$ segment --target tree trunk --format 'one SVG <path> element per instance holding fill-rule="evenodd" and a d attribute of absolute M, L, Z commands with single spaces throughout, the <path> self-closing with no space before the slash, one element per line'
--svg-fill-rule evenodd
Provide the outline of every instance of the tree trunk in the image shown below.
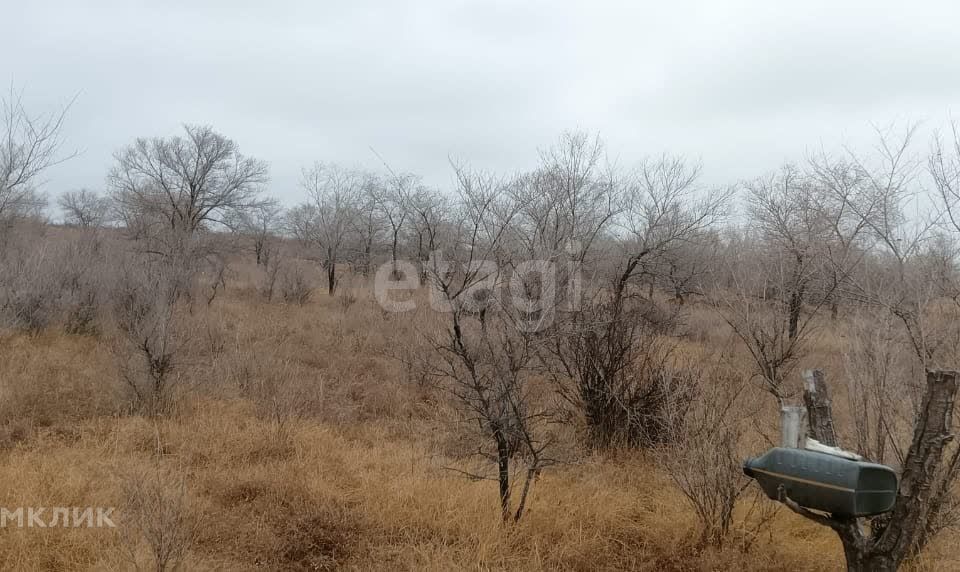
<path fill-rule="evenodd" d="M 822 444 L 834 447 L 839 446 L 835 431 L 832 413 L 832 406 L 823 371 L 819 369 L 813 370 L 804 370 L 803 375 L 806 385 L 803 398 L 808 412 L 808 427 L 811 436 Z"/>
<path fill-rule="evenodd" d="M 510 496 L 509 473 L 509 443 L 501 429 L 497 428 L 493 431 L 497 447 L 499 494 L 502 517 L 504 521 L 508 521 L 510 517 Z"/>
<path fill-rule="evenodd" d="M 889 523 L 876 540 L 874 553 L 889 555 L 897 565 L 907 556 L 921 550 L 928 540 L 926 532 L 929 519 L 932 513 L 936 513 L 944 499 L 933 493 L 942 487 L 951 485 L 954 475 L 942 470 L 944 449 L 952 437 L 954 401 L 958 390 L 958 371 L 927 371 L 927 385 L 922 404 L 915 423 L 912 443 L 903 464 L 896 503 L 890 516 Z"/>
<path fill-rule="evenodd" d="M 954 402 L 958 391 L 958 371 L 927 371 L 927 385 L 921 408 L 915 421 L 913 439 L 901 472 L 897 499 L 892 512 L 872 519 L 870 536 L 863 531 L 859 519 L 816 515 L 791 506 L 793 510 L 833 529 L 842 541 L 848 572 L 895 572 L 907 557 L 917 554 L 929 540 L 929 523 L 944 501 L 944 496 L 940 494 L 952 485 L 955 475 L 950 465 L 944 470 L 944 450 L 952 435 Z M 825 444 L 836 445 L 828 394 L 822 372 L 814 371 L 803 372 L 808 384 L 804 395 L 813 436 Z"/>
<path fill-rule="evenodd" d="M 803 304 L 803 286 L 798 286 L 791 294 L 788 309 L 789 314 L 788 331 L 788 336 L 790 340 L 795 339 L 798 334 L 799 328 L 800 316 Z"/>
<path fill-rule="evenodd" d="M 884 554 L 870 554 L 863 550 L 859 550 L 856 546 L 844 544 L 844 548 L 847 570 L 849 572 L 894 572 L 899 568 L 894 558 Z"/>
<path fill-rule="evenodd" d="M 336 264 L 334 261 L 330 261 L 327 267 L 328 291 L 328 295 L 333 296 L 334 295 L 336 283 Z"/>
<path fill-rule="evenodd" d="M 801 254 L 796 253 L 796 267 L 788 304 L 788 337 L 791 341 L 795 339 L 799 332 L 799 325 L 805 294 L 805 281 L 802 275 L 804 258 Z"/>
<path fill-rule="evenodd" d="M 392 245 L 391 250 L 391 257 L 392 263 L 391 276 L 395 281 L 400 279 L 398 267 L 398 259 L 397 255 L 398 247 L 398 231 L 395 231 L 393 235 Z"/>
<path fill-rule="evenodd" d="M 522 518 L 526 505 L 526 503 L 531 486 L 538 473 L 538 469 L 535 461 L 534 464 L 528 467 L 524 484 L 517 509 L 514 516 L 514 521 L 517 522 Z"/>

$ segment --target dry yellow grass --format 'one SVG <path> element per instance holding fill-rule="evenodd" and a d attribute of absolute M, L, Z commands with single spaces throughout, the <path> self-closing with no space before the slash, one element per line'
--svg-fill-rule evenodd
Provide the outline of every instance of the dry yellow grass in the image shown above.
<path fill-rule="evenodd" d="M 445 411 L 407 380 L 399 364 L 386 355 L 417 335 L 417 323 L 381 311 L 363 289 L 352 292 L 359 299 L 351 305 L 321 294 L 304 308 L 261 303 L 249 288 L 239 287 L 205 311 L 219 338 L 195 344 L 196 362 L 206 364 L 185 387 L 176 412 L 161 420 L 115 414 L 120 389 L 105 345 L 96 339 L 49 333 L 36 338 L 7 337 L 0 340 L 0 403 L 4 417 L 0 455 L 0 507 L 116 506 L 117 528 L 0 529 L 0 561 L 7 570 L 126 570 L 133 566 L 125 554 L 131 543 L 121 532 L 129 518 L 125 488 L 132 474 L 147 472 L 169 481 L 184 480 L 189 515 L 199 522 L 197 538 L 184 567 L 193 570 L 738 570 L 828 570 L 842 567 L 841 547 L 833 534 L 782 509 L 759 529 L 748 498 L 739 509 L 733 535 L 722 549 L 697 549 L 695 517 L 669 479 L 641 455 L 625 454 L 610 458 L 591 457 L 546 471 L 536 484 L 528 514 L 517 526 L 500 525 L 494 484 L 469 481 L 444 468 L 458 463 L 444 454 Z M 288 423 L 284 431 L 245 392 L 239 380 L 263 375 L 262 363 L 286 363 L 298 383 L 322 397 Z M 960 569 L 950 546 L 959 538 L 953 532 L 939 539 L 913 567 L 918 570 Z M 137 545 L 137 558 L 146 563 L 145 546 Z M 832 360 L 830 345 L 815 350 Z M 686 351 L 696 356 L 696 339 Z"/>

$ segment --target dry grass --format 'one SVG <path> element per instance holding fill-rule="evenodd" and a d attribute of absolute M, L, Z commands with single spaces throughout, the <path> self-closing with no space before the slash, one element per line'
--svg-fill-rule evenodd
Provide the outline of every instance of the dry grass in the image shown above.
<path fill-rule="evenodd" d="M 218 334 L 197 333 L 193 370 L 177 410 L 161 419 L 116 415 L 119 387 L 109 351 L 99 339 L 49 332 L 37 337 L 16 336 L 0 338 L 0 401 L 5 421 L 0 429 L 0 506 L 116 506 L 117 528 L 3 529 L 0 533 L 0 559 L 9 570 L 129 570 L 124 524 L 134 517 L 128 495 L 130 475 L 160 473 L 185 485 L 184 500 L 191 522 L 199 523 L 183 568 L 193 570 L 758 570 L 814 570 L 841 568 L 841 548 L 833 534 L 783 510 L 759 530 L 748 498 L 738 508 L 732 538 L 720 549 L 697 549 L 695 517 L 667 477 L 642 456 L 590 457 L 545 472 L 536 484 L 528 515 L 517 525 L 501 526 L 494 484 L 467 480 L 448 470 L 459 461 L 444 454 L 448 416 L 443 406 L 413 382 L 391 354 L 418 336 L 417 322 L 380 311 L 366 289 L 348 286 L 349 304 L 319 291 L 305 306 L 266 304 L 248 284 L 241 282 L 204 312 Z M 284 431 L 250 388 L 282 365 L 291 388 L 311 398 L 286 419 Z M 957 537 L 952 533 L 939 539 L 915 567 L 919 570 L 960 569 L 950 547 Z M 699 356 L 704 344 L 724 344 L 714 317 L 698 308 L 693 319 L 707 334 L 686 341 L 688 356 Z M 814 349 L 811 364 L 840 368 L 835 342 L 827 335 Z M 134 547 L 141 562 L 148 562 L 143 545 Z"/>

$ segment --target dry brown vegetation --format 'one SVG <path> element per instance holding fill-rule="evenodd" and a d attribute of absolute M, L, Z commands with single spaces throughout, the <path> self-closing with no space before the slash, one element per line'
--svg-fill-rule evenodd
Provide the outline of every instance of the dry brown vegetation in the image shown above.
<path fill-rule="evenodd" d="M 36 335 L 6 333 L 0 342 L 0 387 L 4 420 L 0 458 L 0 506 L 117 506 L 117 528 L 4 529 L 0 535 L 0 558 L 8 569 L 129 569 L 134 561 L 152 568 L 152 549 L 144 534 L 129 534 L 137 522 L 161 522 L 191 538 L 182 567 L 199 570 L 456 569 L 591 570 L 824 570 L 843 566 L 838 540 L 828 531 L 749 493 L 737 503 L 730 538 L 720 548 L 701 545 L 695 515 L 669 476 L 649 455 L 628 451 L 599 455 L 571 444 L 567 462 L 542 473 L 524 519 L 510 526 L 500 523 L 494 485 L 466 479 L 449 469 L 466 467 L 459 454 L 455 411 L 393 357 L 400 346 L 414 352 L 426 318 L 382 312 L 359 277 L 345 289 L 355 302 L 322 295 L 302 305 L 269 303 L 258 297 L 253 264 L 237 264 L 225 294 L 197 312 L 217 337 L 214 343 L 195 338 L 197 353 L 174 410 L 161 417 L 124 414 L 124 392 L 107 343 L 101 337 L 70 335 L 55 327 Z M 731 335 L 711 308 L 696 306 L 689 321 L 705 334 L 685 340 L 682 351 L 694 359 Z M 807 360 L 840 376 L 842 326 L 822 330 Z M 947 531 L 910 566 L 917 570 L 960 569 L 951 546 L 957 537 Z M 766 431 L 775 422 L 770 407 L 757 407 L 743 453 L 764 446 L 752 424 Z M 742 355 L 731 363 L 749 373 L 751 364 Z M 849 429 L 850 420 L 841 415 L 842 429 Z"/>
<path fill-rule="evenodd" d="M 936 136 L 925 167 L 911 145 L 914 132 L 881 133 L 874 153 L 817 156 L 731 188 L 705 188 L 699 164 L 664 154 L 623 170 L 608 159 L 602 140 L 585 133 L 564 133 L 531 171 L 506 177 L 455 162 L 453 190 L 430 189 L 414 173 L 369 171 L 320 162 L 303 172 L 307 202 L 285 211 L 265 194 L 268 166 L 210 127 L 186 125 L 181 136 L 138 139 L 117 153 L 107 180 L 110 196 L 80 190 L 60 197 L 68 227 L 48 224 L 36 177 L 58 160 L 61 115 L 33 118 L 15 101 L 5 108 L 6 145 L 0 148 L 0 406 L 0 558 L 15 569 L 302 569 L 820 570 L 841 567 L 857 572 L 957 568 L 949 549 L 960 524 L 960 453 L 953 422 L 960 363 L 960 248 L 960 131 L 949 149 Z M 809 367 L 827 373 L 834 413 L 822 385 L 809 435 L 828 445 L 841 444 L 898 472 L 901 482 L 890 513 L 862 518 L 809 511 L 780 491 L 772 503 L 742 474 L 741 461 L 777 443 L 777 409 L 805 398 L 799 373 Z M 117 527 L 46 526 L 64 507 L 114 509 Z M 50 508 L 47 517 L 16 526 L 8 511 Z M 739 192 L 747 219 L 740 225 L 727 219 Z"/>

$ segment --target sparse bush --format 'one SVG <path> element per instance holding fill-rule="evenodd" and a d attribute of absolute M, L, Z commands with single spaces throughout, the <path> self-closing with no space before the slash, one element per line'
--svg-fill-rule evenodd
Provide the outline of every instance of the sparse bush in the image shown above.
<path fill-rule="evenodd" d="M 7 253 L 6 262 L 2 271 L 0 291 L 0 316 L 5 327 L 33 334 L 39 333 L 54 321 L 56 314 L 56 307 L 59 295 L 57 290 L 47 249 L 43 246 L 30 251 L 20 249 Z"/>
<path fill-rule="evenodd" d="M 154 467 L 129 477 L 124 481 L 125 504 L 123 508 L 123 520 L 120 524 L 123 546 L 130 564 L 140 571 L 143 560 L 140 547 L 146 545 L 150 563 L 145 568 L 159 572 L 170 572 L 182 569 L 186 558 L 197 537 L 199 521 L 191 513 L 184 475 L 175 476 L 167 473 L 156 459 Z"/>
<path fill-rule="evenodd" d="M 83 236 L 72 242 L 48 238 L 35 242 L 23 238 L 0 255 L 0 327 L 34 334 L 58 324 L 69 334 L 96 334 L 99 330 L 100 285 L 105 277 L 112 273 L 111 265 L 98 240 Z"/>
<path fill-rule="evenodd" d="M 262 265 L 262 276 L 259 290 L 262 297 L 268 302 L 273 301 L 276 293 L 278 279 L 281 277 L 281 269 L 285 267 L 285 262 L 281 253 L 277 250 L 265 258 Z"/>
<path fill-rule="evenodd" d="M 347 310 L 353 306 L 357 301 L 357 297 L 355 293 L 346 291 L 341 291 L 337 296 L 338 305 L 344 310 Z"/>
<path fill-rule="evenodd" d="M 294 266 L 292 268 L 288 268 L 281 278 L 280 291 L 281 297 L 285 303 L 291 304 L 304 305 L 308 302 L 313 292 L 313 288 L 302 269 L 298 267 Z"/>
<path fill-rule="evenodd" d="M 584 417 L 589 445 L 599 449 L 623 447 L 653 447 L 670 441 L 675 435 L 667 423 L 669 410 L 683 411 L 690 401 L 693 388 L 692 380 L 671 365 L 675 341 L 663 334 L 672 327 L 673 319 L 666 320 L 657 311 L 658 322 L 651 321 L 650 301 L 624 298 L 587 302 L 553 346 L 552 354 L 558 363 L 554 376 L 560 395 Z"/>
<path fill-rule="evenodd" d="M 697 545 L 722 545 L 730 531 L 737 502 L 749 483 L 743 474 L 740 442 L 744 429 L 738 405 L 745 385 L 741 379 L 724 371 L 719 365 L 712 366 L 708 356 L 686 366 L 693 370 L 689 374 L 694 380 L 690 390 L 690 404 L 681 408 L 666 408 L 663 413 L 666 418 L 664 423 L 672 433 L 668 444 L 656 450 L 656 458 L 694 510 L 701 528 Z"/>
<path fill-rule="evenodd" d="M 167 412 L 171 404 L 172 387 L 181 376 L 179 358 L 186 340 L 177 306 L 180 295 L 178 281 L 170 279 L 171 270 L 161 264 L 141 264 L 138 268 L 126 267 L 114 288 L 112 313 L 117 333 L 111 346 L 118 363 L 121 376 L 132 393 L 134 410 L 154 415 Z"/>

